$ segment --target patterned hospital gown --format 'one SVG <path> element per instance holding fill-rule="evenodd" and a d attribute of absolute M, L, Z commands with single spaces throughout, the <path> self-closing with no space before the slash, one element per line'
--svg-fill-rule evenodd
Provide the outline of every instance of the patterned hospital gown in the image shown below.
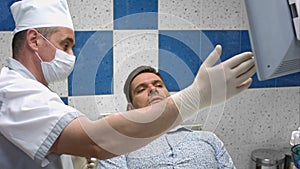
<path fill-rule="evenodd" d="M 205 131 L 194 131 L 181 127 L 177 127 L 157 139 L 146 146 L 133 152 L 106 160 L 99 161 L 98 165 L 98 169 L 127 169 L 125 168 L 134 169 L 138 168 L 147 169 L 159 168 L 168 169 L 235 169 L 232 159 L 226 150 L 222 142 L 214 133 Z"/>

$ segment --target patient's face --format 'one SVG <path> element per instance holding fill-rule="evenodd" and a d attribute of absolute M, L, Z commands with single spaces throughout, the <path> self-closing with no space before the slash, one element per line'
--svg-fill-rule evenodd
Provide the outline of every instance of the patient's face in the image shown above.
<path fill-rule="evenodd" d="M 169 96 L 169 93 L 164 83 L 160 77 L 153 73 L 145 72 L 147 73 L 142 73 L 135 77 L 133 81 L 131 83 L 131 87 L 132 105 L 136 108 L 141 108 L 158 102 Z"/>

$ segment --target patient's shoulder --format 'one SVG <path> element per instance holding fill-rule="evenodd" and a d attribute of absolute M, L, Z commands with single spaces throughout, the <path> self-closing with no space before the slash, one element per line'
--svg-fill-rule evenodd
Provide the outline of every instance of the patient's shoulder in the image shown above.
<path fill-rule="evenodd" d="M 219 139 L 215 133 L 208 131 L 193 131 L 193 135 L 194 135 L 200 138 L 205 139 L 210 139 L 219 140 Z"/>

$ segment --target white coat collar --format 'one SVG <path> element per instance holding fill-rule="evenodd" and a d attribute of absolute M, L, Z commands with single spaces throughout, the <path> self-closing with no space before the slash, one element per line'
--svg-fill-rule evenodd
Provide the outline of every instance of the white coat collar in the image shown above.
<path fill-rule="evenodd" d="M 37 80 L 36 79 L 30 71 L 23 65 L 18 61 L 12 58 L 9 58 L 8 61 L 8 68 L 9 68 L 13 70 L 14 70 L 23 76 L 23 77 L 28 78 L 33 80 Z"/>

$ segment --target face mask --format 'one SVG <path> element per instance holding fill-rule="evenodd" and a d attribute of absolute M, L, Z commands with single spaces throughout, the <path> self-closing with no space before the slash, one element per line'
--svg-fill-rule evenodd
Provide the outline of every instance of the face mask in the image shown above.
<path fill-rule="evenodd" d="M 41 35 L 46 41 L 56 49 L 56 53 L 54 58 L 52 61 L 48 62 L 43 61 L 37 52 L 35 50 L 35 53 L 41 61 L 41 65 L 43 73 L 44 76 L 47 83 L 55 82 L 56 81 L 60 81 L 66 79 L 72 71 L 75 63 L 75 56 L 73 55 L 71 55 L 57 48 L 48 40 L 42 35 Z"/>

